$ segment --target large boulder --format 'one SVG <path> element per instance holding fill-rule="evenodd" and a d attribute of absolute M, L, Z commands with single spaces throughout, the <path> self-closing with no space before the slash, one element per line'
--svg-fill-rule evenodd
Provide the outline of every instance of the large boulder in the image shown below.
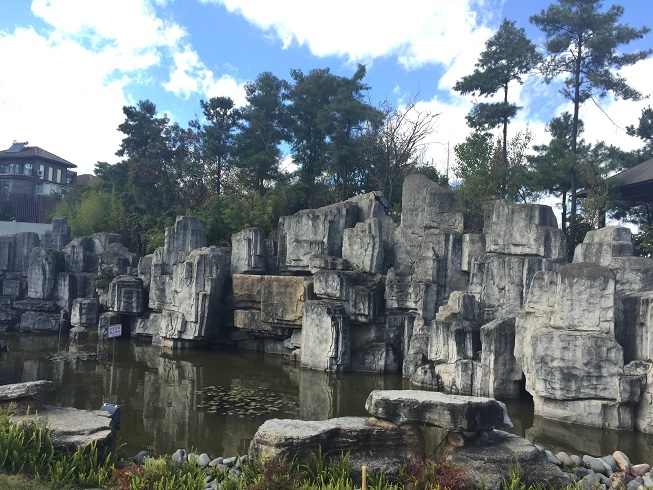
<path fill-rule="evenodd" d="M 140 314 L 144 311 L 144 298 L 143 283 L 142 279 L 130 276 L 117 276 L 111 282 L 109 286 L 109 305 L 110 309 L 116 312 L 135 315 Z"/>
<path fill-rule="evenodd" d="M 440 427 L 449 430 L 457 430 L 469 432 L 475 432 L 497 428 L 513 427 L 504 404 L 493 399 L 478 397 L 451 395 L 439 392 L 412 390 L 374 390 L 369 395 L 365 406 L 366 410 L 375 417 L 391 421 L 400 425 L 405 424 L 428 425 Z"/>
<path fill-rule="evenodd" d="M 366 466 L 369 471 L 389 473 L 396 473 L 402 465 L 409 461 L 422 461 L 424 457 L 424 440 L 420 429 L 414 425 L 398 426 L 389 422 L 361 417 L 343 417 L 321 421 L 269 419 L 259 427 L 250 444 L 249 458 L 295 459 L 299 462 L 308 462 L 311 456 L 319 451 L 329 460 L 337 460 L 343 455 L 347 454 L 349 464 L 355 473 L 359 473 L 362 466 Z"/>
<path fill-rule="evenodd" d="M 206 247 L 206 232 L 201 222 L 196 217 L 180 216 L 176 218 L 175 225 L 171 227 L 167 227 L 165 231 L 165 242 L 163 250 L 163 262 L 168 268 L 165 272 L 169 272 L 173 265 L 177 264 L 184 261 L 190 252 L 196 249 Z"/>
<path fill-rule="evenodd" d="M 263 274 L 270 271 L 265 234 L 263 228 L 247 228 L 233 235 L 231 239 L 231 274 Z"/>
<path fill-rule="evenodd" d="M 47 426 L 52 432 L 54 445 L 66 448 L 72 451 L 95 444 L 99 450 L 112 447 L 116 441 L 115 425 L 112 420 L 112 416 L 107 411 L 97 410 L 82 410 L 70 407 L 59 407 L 46 405 L 44 409 L 40 411 L 35 415 L 30 415 L 30 418 L 37 418 Z"/>
<path fill-rule="evenodd" d="M 557 220 L 550 206 L 531 204 L 526 205 L 513 203 L 506 201 L 495 201 L 492 209 L 490 218 L 486 225 L 486 252 L 513 255 L 538 256 L 558 260 L 565 259 L 567 252 L 565 234 L 557 227 Z M 521 231 L 515 234 L 515 230 Z"/>
<path fill-rule="evenodd" d="M 70 320 L 72 325 L 76 326 L 91 327 L 97 326 L 99 311 L 99 301 L 95 298 L 78 298 L 73 301 Z"/>
<path fill-rule="evenodd" d="M 610 267 L 613 262 L 613 257 L 634 256 L 634 248 L 631 241 L 631 232 L 629 228 L 611 226 L 595 230 L 588 231 L 582 243 L 578 244 L 574 252 L 573 263 L 586 262 L 594 263 L 606 267 Z"/>
<path fill-rule="evenodd" d="M 45 394 L 54 390 L 55 386 L 54 382 L 46 380 L 39 380 L 37 381 L 0 385 L 0 402 L 4 402 L 26 398 L 38 398 Z"/>
<path fill-rule="evenodd" d="M 56 258 L 52 250 L 39 247 L 35 247 L 30 251 L 27 273 L 27 281 L 28 289 L 27 294 L 28 298 L 37 299 L 50 299 L 52 296 L 56 273 Z"/>
<path fill-rule="evenodd" d="M 336 257 L 342 257 L 342 248 L 345 229 L 354 227 L 357 221 L 358 213 L 358 206 L 353 202 L 346 201 L 317 209 L 310 209 L 301 211 L 291 216 L 281 217 L 279 221 L 278 242 L 279 246 L 278 255 L 278 267 L 280 271 L 296 271 L 309 270 L 310 264 L 310 257 L 317 254 L 323 254 Z"/>
<path fill-rule="evenodd" d="M 359 269 L 363 272 L 376 273 L 381 273 L 383 269 L 384 256 L 384 252 L 380 221 L 374 217 L 370 219 L 356 224 L 355 228 L 348 228 L 344 232 L 342 255 L 355 269 Z"/>
<path fill-rule="evenodd" d="M 40 239 L 38 234 L 34 232 L 22 232 L 13 235 L 14 245 L 11 270 L 18 272 L 26 276 L 29 264 L 29 258 L 33 248 L 40 246 Z"/>
<path fill-rule="evenodd" d="M 311 278 L 302 276 L 264 276 L 261 291 L 261 321 L 276 325 L 294 325 L 298 327 L 302 324 L 302 310 L 304 305 L 307 300 L 311 299 L 313 288 L 313 282 Z"/>
<path fill-rule="evenodd" d="M 473 489 L 499 490 L 503 488 L 502 481 L 517 467 L 523 471 L 523 477 L 528 487 L 538 484 L 551 485 L 556 488 L 560 488 L 570 482 L 569 477 L 547 459 L 546 455 L 542 452 L 532 443 L 521 437 L 498 430 L 494 430 L 481 433 L 477 438 L 461 447 L 455 447 L 447 443 L 443 449 L 444 453 L 451 461 L 464 469 L 469 479 L 468 488 Z"/>
<path fill-rule="evenodd" d="M 41 236 L 41 246 L 44 248 L 56 251 L 60 251 L 71 239 L 71 229 L 67 222 L 66 217 L 57 217 L 52 219 L 52 230 L 46 230 Z"/>
<path fill-rule="evenodd" d="M 21 315 L 20 322 L 18 327 L 20 332 L 44 332 L 57 333 L 62 326 L 60 320 L 60 314 L 35 311 L 26 311 Z"/>
<path fill-rule="evenodd" d="M 350 333 L 349 319 L 342 304 L 330 301 L 312 300 L 304 304 L 302 324 L 302 366 L 314 369 L 330 371 L 344 371 L 349 369 L 351 360 Z"/>

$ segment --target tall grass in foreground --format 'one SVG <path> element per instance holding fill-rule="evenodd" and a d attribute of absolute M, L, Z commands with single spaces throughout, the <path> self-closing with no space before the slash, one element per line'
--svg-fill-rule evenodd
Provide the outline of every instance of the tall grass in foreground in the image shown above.
<path fill-rule="evenodd" d="M 19 421 L 11 419 L 12 405 L 7 408 L 0 409 L 0 470 L 8 474 L 25 474 L 39 481 L 47 481 L 50 487 L 54 489 L 70 485 L 85 487 L 106 485 L 110 480 L 116 460 L 115 452 L 108 450 L 100 453 L 96 444 L 70 451 L 54 445 L 51 430 L 40 423 L 38 417 L 28 418 L 29 414 Z"/>
<path fill-rule="evenodd" d="M 203 490 L 207 476 L 216 480 L 221 490 L 353 490 L 360 489 L 360 482 L 356 482 L 350 467 L 347 453 L 336 460 L 330 459 L 319 450 L 303 463 L 281 459 L 263 459 L 240 465 L 237 474 L 221 471 L 217 468 L 200 468 L 196 463 L 180 464 L 174 463 L 169 456 L 147 459 L 142 465 L 131 464 L 118 468 L 118 459 L 114 451 L 100 452 L 95 444 L 71 452 L 54 445 L 51 431 L 38 421 L 38 417 L 10 420 L 11 406 L 7 409 L 0 409 L 0 473 L 16 475 L 11 487 L 31 489 L 30 481 L 20 481 L 20 475 L 34 480 L 52 489 L 100 487 L 109 490 Z M 407 462 L 396 475 L 370 474 L 367 479 L 367 490 L 461 490 L 469 487 L 469 479 L 464 469 L 441 457 L 432 455 L 422 462 Z M 551 487 L 545 483 L 529 487 L 525 484 L 523 471 L 516 465 L 502 484 L 502 490 L 543 490 Z M 568 485 L 567 490 L 582 489 L 582 484 Z"/>

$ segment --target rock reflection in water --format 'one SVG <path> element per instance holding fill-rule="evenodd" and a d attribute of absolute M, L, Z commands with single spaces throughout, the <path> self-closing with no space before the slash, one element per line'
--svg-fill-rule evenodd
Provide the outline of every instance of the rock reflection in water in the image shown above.
<path fill-rule="evenodd" d="M 312 371 L 286 364 L 281 357 L 246 351 L 208 350 L 171 353 L 151 345 L 121 340 L 116 342 L 115 364 L 112 370 L 112 342 L 103 341 L 80 344 L 57 343 L 57 337 L 20 337 L 6 336 L 0 342 L 10 344 L 10 353 L 0 357 L 0 384 L 49 378 L 59 386 L 48 403 L 96 410 L 109 395 L 114 394 L 123 408 L 122 427 L 118 437 L 128 453 L 146 449 L 159 453 L 172 453 L 179 447 L 194 448 L 215 455 L 246 454 L 251 439 L 260 425 L 268 418 L 297 418 L 318 420 L 349 415 L 368 415 L 364 407 L 369 392 L 375 389 L 401 389 L 402 381 L 400 376 L 356 373 L 340 374 Z M 229 410 L 211 410 L 220 406 Z"/>
<path fill-rule="evenodd" d="M 122 340 L 116 342 L 115 364 L 112 370 L 112 342 L 105 341 L 77 344 L 59 343 L 56 336 L 0 336 L 0 344 L 9 344 L 10 352 L 0 354 L 0 384 L 46 379 L 54 381 L 59 387 L 45 402 L 84 409 L 98 409 L 109 394 L 114 394 L 123 408 L 122 427 L 118 437 L 129 454 L 145 449 L 158 453 L 173 453 L 179 446 L 205 451 L 212 455 L 246 454 L 251 438 L 265 419 L 276 417 L 314 420 L 353 415 L 368 416 L 364 407 L 368 394 L 374 389 L 399 389 L 408 387 L 399 376 L 355 373 L 339 374 L 307 370 L 285 363 L 282 357 L 253 352 L 211 349 L 172 353 L 163 351 L 155 346 Z M 620 449 L 637 462 L 653 460 L 653 436 L 637 433 L 609 431 L 557 423 L 533 417 L 532 405 L 507 400 L 508 410 L 515 424 L 514 432 L 552 450 L 599 456 Z M 445 434 L 432 428 L 425 431 L 428 449 L 435 449 Z M 208 410 L 219 405 L 231 410 Z"/>

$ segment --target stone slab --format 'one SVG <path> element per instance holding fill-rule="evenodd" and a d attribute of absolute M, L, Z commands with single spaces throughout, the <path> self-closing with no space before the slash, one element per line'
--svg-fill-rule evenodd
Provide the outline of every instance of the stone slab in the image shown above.
<path fill-rule="evenodd" d="M 249 452 L 250 458 L 296 459 L 301 462 L 308 461 L 311 455 L 320 451 L 330 460 L 336 460 L 343 454 L 348 453 L 349 466 L 357 472 L 364 465 L 371 471 L 395 472 L 408 460 L 422 461 L 424 457 L 424 440 L 420 428 L 413 426 L 400 426 L 384 421 L 362 417 L 342 417 L 319 421 L 312 421 L 288 419 L 270 419 L 259 427 L 251 442 Z"/>
<path fill-rule="evenodd" d="M 454 395 L 449 395 L 444 393 L 415 390 L 375 390 L 370 393 L 365 406 L 367 411 L 374 416 L 391 421 L 399 425 L 403 424 L 432 425 L 444 428 L 448 430 L 459 430 L 473 432 L 497 428 L 512 427 L 505 405 L 498 401 L 490 398 Z"/>
<path fill-rule="evenodd" d="M 15 400 L 23 398 L 29 398 L 38 397 L 55 389 L 55 385 L 52 381 L 42 380 L 36 381 L 2 385 L 0 385 L 0 402 Z"/>

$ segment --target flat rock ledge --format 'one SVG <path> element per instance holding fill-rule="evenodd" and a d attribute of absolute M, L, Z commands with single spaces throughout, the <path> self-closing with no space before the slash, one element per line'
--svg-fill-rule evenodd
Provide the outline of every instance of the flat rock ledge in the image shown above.
<path fill-rule="evenodd" d="M 360 468 L 364 465 L 371 470 L 394 474 L 408 459 L 422 461 L 424 457 L 424 440 L 421 430 L 417 427 L 408 425 L 400 427 L 390 422 L 364 417 L 342 417 L 321 421 L 307 421 L 288 419 L 270 419 L 259 427 L 250 444 L 249 455 L 250 459 L 261 458 L 281 459 L 285 457 L 289 460 L 296 457 L 298 461 L 307 461 L 312 453 L 317 454 L 319 449 L 328 459 L 337 460 L 343 454 L 349 453 L 349 464 L 354 474 L 360 476 Z"/>
<path fill-rule="evenodd" d="M 100 410 L 82 410 L 70 407 L 58 407 L 45 405 L 44 409 L 33 415 L 29 415 L 29 418 L 44 424 L 53 431 L 53 441 L 56 446 L 65 447 L 73 450 L 96 443 L 99 449 L 111 447 L 115 444 L 116 436 L 111 416 L 108 412 Z M 16 416 L 15 420 L 24 420 L 24 417 Z"/>
<path fill-rule="evenodd" d="M 28 382 L 12 384 L 0 385 L 0 402 L 6 402 L 28 398 L 37 398 L 46 393 L 53 391 L 56 388 L 54 382 L 45 380 L 40 380 L 38 381 Z"/>
<path fill-rule="evenodd" d="M 391 421 L 398 425 L 409 424 L 437 426 L 452 431 L 477 432 L 512 427 L 512 423 L 507 413 L 507 409 L 503 403 L 490 398 L 454 395 L 437 392 L 414 390 L 375 390 L 370 393 L 365 406 L 367 411 L 375 417 Z"/>

